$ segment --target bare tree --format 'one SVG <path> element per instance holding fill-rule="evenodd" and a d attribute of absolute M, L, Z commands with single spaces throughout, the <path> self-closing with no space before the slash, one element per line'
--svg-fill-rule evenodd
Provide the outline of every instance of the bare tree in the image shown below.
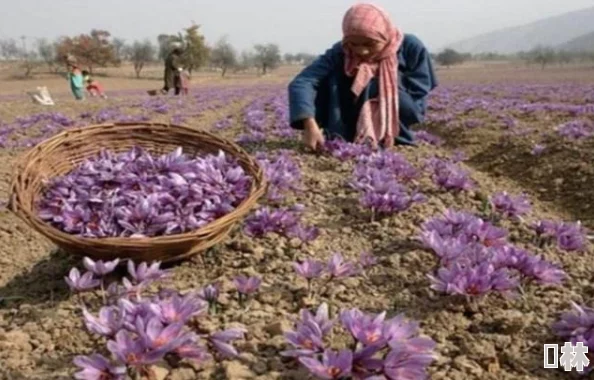
<path fill-rule="evenodd" d="M 37 40 L 37 52 L 40 58 L 47 64 L 50 71 L 55 71 L 58 66 L 56 65 L 58 60 L 56 52 L 56 43 L 50 43 L 47 39 L 43 38 Z"/>
<path fill-rule="evenodd" d="M 8 60 L 15 59 L 19 58 L 20 49 L 19 48 L 16 41 L 13 39 L 6 39 L 0 41 L 0 54 L 4 60 Z"/>
<path fill-rule="evenodd" d="M 210 60 L 212 64 L 216 67 L 221 68 L 222 72 L 222 77 L 224 77 L 228 69 L 232 68 L 237 66 L 238 62 L 237 53 L 233 46 L 229 43 L 226 37 L 222 37 L 216 44 L 212 49 L 210 53 Z"/>
<path fill-rule="evenodd" d="M 127 55 L 129 55 L 131 61 L 132 61 L 137 78 L 140 78 L 141 72 L 147 63 L 154 62 L 157 51 L 157 48 L 152 44 L 150 40 L 147 39 L 143 41 L 135 41 L 132 45 L 128 47 Z"/>
<path fill-rule="evenodd" d="M 554 49 L 550 47 L 540 46 L 535 47 L 535 48 L 528 52 L 528 58 L 530 62 L 533 62 L 541 65 L 542 70 L 549 64 L 554 63 L 556 55 Z"/>
<path fill-rule="evenodd" d="M 573 62 L 576 57 L 575 53 L 565 50 L 558 50 L 555 55 L 556 60 L 560 65 L 569 64 Z"/>
<path fill-rule="evenodd" d="M 116 62 L 120 63 L 125 60 L 124 58 L 125 48 L 126 44 L 124 39 L 118 38 L 113 38 L 112 40 L 113 52 L 114 57 Z"/>
<path fill-rule="evenodd" d="M 23 76 L 26 78 L 30 78 L 35 70 L 39 67 L 41 63 L 38 58 L 37 53 L 33 51 L 29 51 L 22 49 L 21 53 L 20 62 L 20 66 L 23 71 Z"/>

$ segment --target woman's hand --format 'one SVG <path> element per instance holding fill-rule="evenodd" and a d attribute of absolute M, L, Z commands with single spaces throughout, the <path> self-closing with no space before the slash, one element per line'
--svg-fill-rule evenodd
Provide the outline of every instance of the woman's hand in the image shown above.
<path fill-rule="evenodd" d="M 310 118 L 305 120 L 304 121 L 304 129 L 302 137 L 302 141 L 306 146 L 315 151 L 322 150 L 325 140 L 324 136 L 322 132 L 314 118 Z"/>

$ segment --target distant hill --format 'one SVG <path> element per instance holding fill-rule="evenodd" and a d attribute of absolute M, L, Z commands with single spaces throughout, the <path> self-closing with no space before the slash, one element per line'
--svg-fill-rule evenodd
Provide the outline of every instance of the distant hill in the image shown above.
<path fill-rule="evenodd" d="M 561 50 L 572 51 L 590 51 L 594 52 L 594 30 L 593 32 L 580 36 L 557 46 L 557 48 Z"/>
<path fill-rule="evenodd" d="M 489 52 L 494 52 L 504 54 L 511 54 L 531 49 L 538 45 L 559 46 L 566 44 L 579 48 L 584 44 L 592 43 L 586 39 L 594 37 L 594 6 L 586 9 L 579 10 L 548 18 L 520 26 L 502 29 L 453 43 L 444 47 L 455 49 L 460 52 L 475 54 Z"/>

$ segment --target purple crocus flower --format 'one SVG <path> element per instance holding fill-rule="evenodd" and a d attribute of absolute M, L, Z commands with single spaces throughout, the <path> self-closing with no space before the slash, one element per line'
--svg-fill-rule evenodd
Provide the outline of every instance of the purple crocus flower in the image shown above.
<path fill-rule="evenodd" d="M 561 315 L 560 319 L 553 324 L 552 328 L 556 335 L 565 339 L 578 336 L 583 336 L 587 339 L 594 337 L 594 309 L 592 308 L 581 305 L 571 302 L 572 307 L 572 311 L 565 312 Z"/>
<path fill-rule="evenodd" d="M 434 230 L 430 231 L 426 231 L 421 234 L 421 240 L 426 247 L 432 250 L 440 258 L 442 265 L 447 266 L 452 262 L 466 253 L 470 248 L 468 243 L 459 238 L 442 238 L 437 231 Z"/>
<path fill-rule="evenodd" d="M 76 356 L 73 361 L 74 364 L 82 370 L 74 374 L 74 378 L 80 380 L 124 380 L 126 376 L 126 367 L 121 365 L 114 365 L 106 358 L 102 355 L 98 354 L 93 354 L 89 356 Z"/>
<path fill-rule="evenodd" d="M 436 344 L 432 339 L 424 337 L 417 336 L 419 332 L 419 327 L 417 322 L 409 321 L 406 320 L 403 315 L 398 315 L 395 317 L 384 322 L 383 336 L 388 342 L 391 347 L 401 346 L 405 347 L 412 352 L 427 352 L 433 350 Z"/>
<path fill-rule="evenodd" d="M 100 309 L 98 318 L 94 316 L 85 308 L 83 308 L 84 323 L 89 331 L 105 337 L 112 337 L 123 327 L 124 321 L 123 311 L 121 308 L 113 306 L 107 306 Z"/>
<path fill-rule="evenodd" d="M 324 349 L 324 344 L 323 340 L 325 335 L 329 333 L 333 327 L 334 321 L 329 319 L 328 306 L 324 302 L 317 310 L 315 316 L 308 309 L 302 309 L 300 313 L 301 320 L 296 323 L 296 329 L 285 333 L 284 335 L 288 343 L 292 345 L 294 349 L 282 352 L 281 355 L 290 357 L 311 356 L 317 353 L 321 353 Z"/>
<path fill-rule="evenodd" d="M 372 376 L 382 370 L 384 363 L 383 358 L 378 358 L 377 355 L 383 348 L 382 346 L 368 346 L 354 353 L 352 371 L 355 378 L 368 380 L 370 379 L 374 379 L 378 380 L 383 378 L 385 380 L 385 377 L 381 376 Z"/>
<path fill-rule="evenodd" d="M 233 328 L 224 331 L 216 332 L 210 335 L 209 339 L 212 344 L 217 351 L 224 357 L 233 358 L 239 355 L 235 347 L 234 347 L 229 343 L 235 340 L 244 339 L 244 336 L 247 330 L 240 328 Z"/>
<path fill-rule="evenodd" d="M 143 344 L 140 338 L 136 338 L 131 332 L 125 330 L 121 330 L 115 335 L 115 340 L 111 340 L 107 342 L 107 348 L 119 362 L 132 366 L 139 366 L 153 364 L 162 359 L 166 352 L 162 350 L 148 350 Z"/>
<path fill-rule="evenodd" d="M 537 156 L 541 155 L 546 149 L 546 146 L 541 144 L 535 144 L 532 149 L 531 152 L 532 155 Z"/>
<path fill-rule="evenodd" d="M 189 334 L 187 341 L 183 344 L 177 347 L 174 351 L 177 355 L 179 357 L 183 359 L 188 359 L 200 363 L 210 360 L 211 356 L 208 352 L 207 347 L 201 344 L 199 337 L 195 334 Z"/>
<path fill-rule="evenodd" d="M 468 190 L 474 187 L 474 182 L 471 180 L 467 171 L 450 162 L 444 161 L 441 162 L 437 161 L 433 168 L 433 174 L 432 178 L 435 184 L 444 189 L 450 191 L 450 190 L 457 191 L 463 191 Z"/>
<path fill-rule="evenodd" d="M 184 324 L 180 322 L 164 325 L 159 318 L 153 317 L 147 322 L 142 318 L 137 318 L 136 323 L 136 331 L 141 339 L 142 345 L 149 349 L 167 352 L 171 351 L 175 349 L 186 342 L 189 338 L 188 334 L 183 333 Z"/>
<path fill-rule="evenodd" d="M 327 269 L 331 276 L 335 278 L 340 278 L 353 276 L 357 273 L 357 269 L 354 263 L 350 262 L 345 262 L 343 256 L 339 253 L 334 253 L 328 262 Z"/>
<path fill-rule="evenodd" d="M 322 303 L 316 311 L 315 315 L 306 309 L 302 309 L 300 313 L 301 319 L 304 323 L 315 323 L 319 328 L 323 336 L 329 334 L 334 324 L 334 320 L 329 319 L 329 311 L 327 303 Z"/>
<path fill-rule="evenodd" d="M 420 130 L 414 133 L 414 135 L 416 140 L 426 143 L 430 145 L 438 146 L 443 145 L 444 141 L 439 137 L 430 133 L 424 130 Z"/>
<path fill-rule="evenodd" d="M 199 297 L 204 300 L 211 304 L 218 301 L 219 295 L 219 290 L 218 286 L 217 286 L 210 284 L 200 290 L 198 294 Z"/>
<path fill-rule="evenodd" d="M 585 249 L 587 242 L 587 238 L 584 230 L 581 225 L 578 221 L 577 223 L 562 223 L 557 226 L 556 233 L 556 239 L 558 247 L 561 249 L 569 252 L 574 251 L 582 251 Z"/>
<path fill-rule="evenodd" d="M 262 280 L 257 277 L 248 277 L 241 275 L 234 278 L 234 283 L 239 293 L 245 295 L 249 295 L 257 292 L 261 284 Z"/>
<path fill-rule="evenodd" d="M 324 270 L 324 264 L 318 261 L 310 259 L 308 259 L 300 264 L 296 263 L 293 263 L 294 270 L 297 274 L 306 279 L 309 280 L 320 277 Z"/>
<path fill-rule="evenodd" d="M 176 293 L 169 298 L 159 301 L 161 321 L 166 324 L 179 323 L 177 322 L 184 323 L 193 317 L 199 315 L 203 314 L 207 311 L 208 304 L 197 296 L 195 293 L 189 293 L 182 297 Z"/>
<path fill-rule="evenodd" d="M 505 295 L 510 293 L 513 289 L 517 288 L 518 284 L 517 279 L 510 277 L 509 273 L 504 269 L 496 269 L 490 262 L 483 262 L 477 266 L 470 267 L 462 266 L 456 263 L 450 268 L 443 267 L 439 269 L 436 276 L 428 275 L 432 282 L 431 288 L 437 291 L 452 294 L 479 296 L 483 295 L 491 291 L 499 291 Z"/>
<path fill-rule="evenodd" d="M 502 266 L 518 270 L 521 274 L 542 284 L 561 284 L 566 279 L 567 275 L 559 266 L 549 262 L 543 258 L 532 254 L 524 250 L 518 249 L 512 246 L 504 246 L 494 253 L 499 255 Z"/>
<path fill-rule="evenodd" d="M 490 198 L 490 202 L 494 210 L 506 217 L 511 218 L 516 218 L 527 213 L 531 210 L 531 206 L 529 200 L 525 194 L 521 194 L 517 196 L 513 196 L 504 191 L 495 194 Z"/>
<path fill-rule="evenodd" d="M 81 276 L 80 271 L 76 268 L 72 268 L 65 280 L 72 292 L 82 292 L 90 290 L 100 286 L 100 280 L 93 278 L 93 272 L 87 272 Z"/>
<path fill-rule="evenodd" d="M 506 230 L 501 228 L 496 227 L 489 223 L 481 219 L 477 219 L 469 224 L 464 231 L 464 236 L 471 242 L 478 242 L 487 247 L 494 247 L 501 246 L 506 244 L 506 238 L 508 234 Z"/>
<path fill-rule="evenodd" d="M 132 260 L 128 260 L 127 268 L 130 275 L 133 279 L 135 283 L 140 283 L 148 281 L 152 281 L 160 279 L 165 276 L 165 271 L 160 269 L 161 262 L 153 262 L 150 266 L 145 262 L 140 263 L 136 268 Z"/>
<path fill-rule="evenodd" d="M 412 353 L 404 347 L 396 347 L 391 350 L 386 357 L 384 363 L 384 374 L 389 380 L 414 379 L 425 379 L 427 376 L 426 369 L 435 358 L 433 354 L 429 352 L 419 353 Z"/>
<path fill-rule="evenodd" d="M 535 231 L 538 236 L 546 235 L 549 236 L 553 236 L 557 230 L 558 223 L 557 223 L 553 221 L 545 220 L 541 220 L 531 224 L 531 228 Z"/>
<path fill-rule="evenodd" d="M 386 314 L 385 312 L 377 315 L 378 316 L 367 315 L 356 309 L 341 311 L 340 318 L 343 325 L 357 341 L 366 346 L 377 345 L 382 345 L 386 343 L 383 333 L 384 322 Z"/>
<path fill-rule="evenodd" d="M 338 352 L 330 350 L 327 350 L 323 353 L 321 362 L 317 359 L 309 357 L 303 357 L 299 358 L 299 362 L 303 365 L 315 376 L 322 379 L 341 379 L 351 375 L 353 359 L 353 353 L 349 350 L 343 350 Z"/>
<path fill-rule="evenodd" d="M 110 273 L 114 271 L 120 260 L 116 259 L 112 261 L 104 262 L 100 260 L 94 261 L 88 257 L 83 258 L 83 264 L 88 271 L 90 271 L 99 276 L 103 276 Z"/>
<path fill-rule="evenodd" d="M 145 300 L 138 302 L 133 302 L 125 298 L 119 298 L 117 302 L 119 307 L 124 311 L 124 319 L 125 317 L 124 327 L 131 331 L 136 331 L 136 320 L 139 318 L 146 320 L 148 320 L 154 317 L 161 317 L 161 308 L 158 304 Z"/>
<path fill-rule="evenodd" d="M 294 346 L 292 350 L 283 351 L 280 355 L 291 357 L 311 356 L 322 351 L 325 346 L 323 340 L 324 335 L 319 325 L 313 321 L 309 320 L 297 325 L 296 330 L 286 332 L 284 336 L 288 343 Z"/>
<path fill-rule="evenodd" d="M 297 224 L 286 231 L 288 237 L 292 237 L 296 238 L 300 240 L 304 243 L 308 243 L 313 241 L 313 240 L 317 239 L 320 233 L 319 228 L 315 226 L 305 226 L 301 224 Z"/>

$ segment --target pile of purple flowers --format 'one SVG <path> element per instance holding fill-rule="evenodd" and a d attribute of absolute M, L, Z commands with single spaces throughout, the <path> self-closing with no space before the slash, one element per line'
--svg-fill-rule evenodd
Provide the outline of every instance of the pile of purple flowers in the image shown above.
<path fill-rule="evenodd" d="M 425 246 L 433 251 L 440 259 L 440 267 L 435 275 L 429 275 L 434 290 L 448 294 L 479 296 L 492 292 L 499 292 L 505 295 L 512 295 L 520 285 L 520 276 L 544 284 L 560 284 L 566 277 L 565 272 L 556 265 L 525 250 L 514 247 L 507 240 L 507 232 L 472 214 L 448 209 L 442 217 L 434 218 L 424 223 L 421 238 Z"/>
<path fill-rule="evenodd" d="M 590 373 L 593 367 L 592 362 L 593 358 L 591 353 L 594 349 L 594 309 L 589 307 L 579 305 L 572 302 L 572 306 L 573 310 L 563 313 L 559 319 L 552 325 L 552 329 L 557 336 L 563 339 L 570 342 L 574 345 L 580 341 L 589 349 L 587 354 L 590 360 L 590 365 L 584 369 L 584 373 Z"/>
<path fill-rule="evenodd" d="M 435 157 L 428 160 L 425 167 L 430 171 L 433 182 L 439 187 L 448 191 L 463 191 L 471 189 L 474 187 L 474 183 L 469 176 L 469 172 L 461 168 L 454 162 L 450 160 Z"/>
<path fill-rule="evenodd" d="M 493 194 L 490 198 L 490 204 L 493 211 L 506 218 L 517 219 L 531 211 L 531 205 L 527 195 L 523 194 L 516 196 L 511 195 L 504 191 Z"/>
<path fill-rule="evenodd" d="M 135 148 L 119 154 L 104 150 L 95 158 L 87 160 L 67 175 L 53 179 L 48 185 L 38 206 L 38 214 L 43 220 L 68 233 L 91 237 L 138 237 L 177 234 L 197 229 L 230 212 L 246 198 L 253 183 L 241 166 L 221 151 L 216 155 L 209 154 L 203 157 L 190 158 L 183 154 L 181 148 L 160 157 L 153 156 L 140 148 Z"/>
<path fill-rule="evenodd" d="M 123 380 L 128 375 L 151 376 L 151 366 L 163 361 L 176 362 L 180 360 L 190 360 L 200 364 L 215 357 L 221 359 L 235 357 L 239 354 L 231 342 L 243 338 L 246 330 L 242 328 L 234 328 L 212 333 L 197 333 L 188 328 L 190 322 L 207 314 L 209 303 L 218 297 L 218 292 L 211 286 L 207 287 L 199 292 L 191 292 L 183 295 L 171 289 L 163 289 L 154 295 L 147 291 L 152 283 L 167 276 L 166 272 L 160 269 L 160 263 L 142 263 L 136 266 L 129 260 L 128 265 L 128 277 L 124 278 L 121 284 L 115 282 L 109 285 L 108 290 L 109 298 L 96 316 L 83 305 L 84 324 L 89 332 L 107 339 L 106 350 L 111 356 L 110 360 L 102 353 L 95 353 L 88 356 L 77 356 L 74 360 L 74 364 L 81 369 L 74 377 L 81 379 L 104 379 Z M 79 292 L 91 290 L 110 273 L 114 270 L 119 261 L 107 262 L 95 261 L 85 258 L 84 265 L 90 271 L 80 277 L 77 269 L 73 268 L 66 280 L 73 291 Z"/>
<path fill-rule="evenodd" d="M 282 207 L 274 209 L 269 207 L 264 207 L 257 210 L 245 220 L 243 231 L 247 236 L 259 238 L 273 232 L 290 238 L 297 238 L 306 243 L 315 240 L 319 234 L 319 229 L 314 226 L 307 226 L 303 224 L 301 220 L 302 214 L 305 208 L 302 204 L 297 204 L 289 208 L 287 207 Z"/>
<path fill-rule="evenodd" d="M 357 309 L 342 310 L 338 318 L 343 331 L 349 333 L 353 340 L 351 347 L 335 351 L 327 343 L 330 333 L 334 329 L 336 320 L 330 320 L 327 304 L 322 304 L 313 315 L 309 310 L 301 309 L 300 318 L 296 321 L 294 331 L 286 332 L 285 337 L 292 349 L 282 352 L 283 356 L 295 358 L 317 379 L 381 379 L 394 380 L 403 379 L 418 380 L 427 378 L 426 368 L 435 360 L 434 349 L 435 343 L 432 339 L 419 336 L 418 323 L 406 320 L 402 314 L 386 320 L 386 312 L 374 315 L 364 313 Z"/>
<path fill-rule="evenodd" d="M 405 183 L 412 181 L 418 174 L 417 170 L 401 155 L 388 151 L 382 151 L 358 158 L 349 185 L 360 193 L 359 202 L 362 207 L 371 210 L 372 221 L 376 215 L 388 215 L 405 211 L 415 203 L 426 201 L 425 196 L 407 187 Z"/>
<path fill-rule="evenodd" d="M 534 222 L 531 226 L 536 235 L 536 244 L 542 247 L 554 241 L 559 249 L 570 252 L 578 252 L 585 251 L 588 245 L 588 241 L 587 232 L 580 222 L 573 223 L 567 222 L 560 222 L 545 220 Z"/>
<path fill-rule="evenodd" d="M 269 185 L 267 199 L 274 202 L 282 200 L 287 192 L 300 190 L 301 178 L 301 171 L 298 163 L 294 160 L 289 151 L 282 150 L 275 154 L 267 154 L 263 152 L 257 153 L 255 157 L 262 168 Z"/>

